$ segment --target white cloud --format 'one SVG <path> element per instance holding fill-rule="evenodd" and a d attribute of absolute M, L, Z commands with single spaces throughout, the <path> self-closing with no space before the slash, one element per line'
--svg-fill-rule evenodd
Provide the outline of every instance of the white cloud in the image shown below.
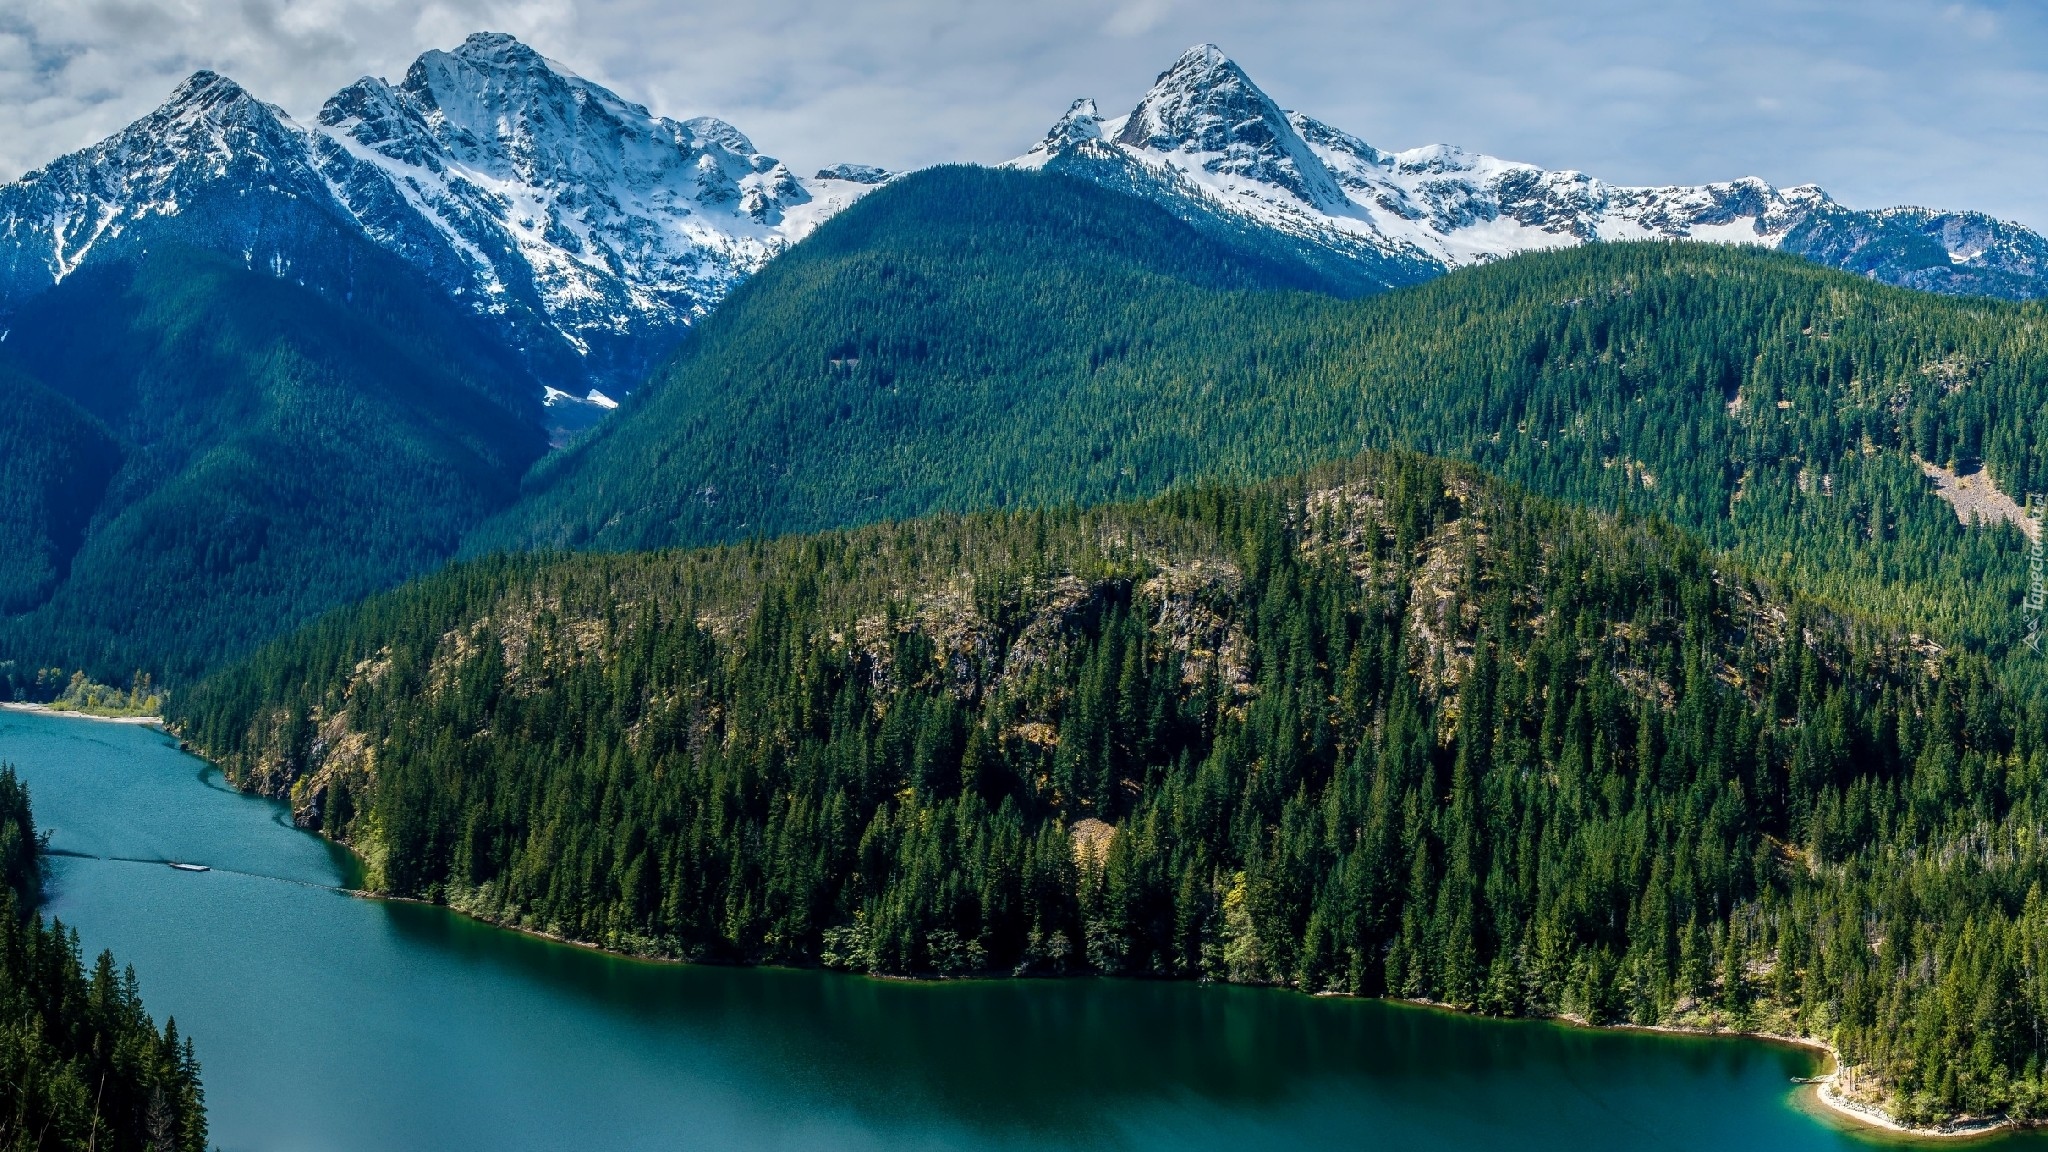
<path fill-rule="evenodd" d="M 902 168 L 946 160 L 996 161 L 1023 151 L 1075 96 L 1096 96 L 1107 110 L 1125 108 L 1181 49 L 1202 39 L 1221 43 L 1276 97 L 1389 148 L 1444 141 L 1626 182 L 1691 182 L 1753 174 L 1783 184 L 1817 181 L 1859 207 L 1902 202 L 1978 208 L 2048 227 L 2048 23 L 2029 6 L 1875 1 L 1700 0 L 1671 6 L 1596 0 L 1542 6 L 1507 0 L 1418 5 L 1406 0 L 1304 0 L 1248 6 L 1236 0 L 988 0 L 753 0 L 192 0 L 0 0 L 0 179 L 97 139 L 151 108 L 191 69 L 210 66 L 304 118 L 331 92 L 365 72 L 397 78 L 415 54 L 482 29 L 510 31 L 572 68 L 668 115 L 719 114 L 801 169 L 848 159 Z"/>
<path fill-rule="evenodd" d="M 1170 14 L 1173 6 L 1171 0 L 1130 0 L 1119 5 L 1105 25 L 1106 31 L 1119 36 L 1130 36 L 1152 31 L 1160 26 Z"/>

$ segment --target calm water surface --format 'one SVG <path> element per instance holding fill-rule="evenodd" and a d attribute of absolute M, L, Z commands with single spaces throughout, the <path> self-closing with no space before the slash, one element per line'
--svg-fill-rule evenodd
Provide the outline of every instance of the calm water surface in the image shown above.
<path fill-rule="evenodd" d="M 407 1149 L 1336 1149 L 1870 1149 L 1871 1143 L 1808 1114 L 1788 1078 L 1814 1070 L 1807 1053 L 1749 1041 L 1605 1033 L 1251 989 L 1114 981 L 998 981 L 916 985 L 805 972 L 695 968 L 619 960 L 478 925 L 434 908 L 356 900 L 332 889 L 351 880 L 351 863 L 321 840 L 293 830 L 282 805 L 240 795 L 156 730 L 0 711 L 0 757 L 23 773 L 58 857 L 52 860 L 51 908 L 95 951 L 108 947 L 138 972 L 147 1005 L 194 1037 L 204 1069 L 214 1139 L 226 1152 Z M 171 858 L 212 865 L 203 875 L 164 867 Z M 2000 1148 L 2048 1149 L 2048 1140 L 1996 1140 Z"/>

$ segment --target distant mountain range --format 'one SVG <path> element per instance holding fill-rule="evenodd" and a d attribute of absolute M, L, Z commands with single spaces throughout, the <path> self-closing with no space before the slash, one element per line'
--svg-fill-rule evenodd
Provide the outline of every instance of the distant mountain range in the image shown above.
<path fill-rule="evenodd" d="M 1531 251 L 1603 240 L 1681 239 L 1763 245 L 1905 287 L 2027 300 L 2048 293 L 2048 240 L 2023 227 L 1979 213 L 1906 208 L 1862 211 L 1842 207 L 1814 184 L 1779 190 L 1755 177 L 1698 186 L 1629 187 L 1612 185 L 1576 171 L 1553 171 L 1438 144 L 1390 153 L 1307 115 L 1282 109 L 1214 45 L 1198 45 L 1167 69 L 1128 115 L 1105 120 L 1091 99 L 1077 100 L 1039 143 L 1011 164 L 1075 174 L 1162 203 L 1184 218 L 1213 227 L 1270 230 L 1322 265 L 1350 264 L 1360 288 L 1411 283 L 1453 268 Z"/>
<path fill-rule="evenodd" d="M 165 239 L 199 245 L 345 301 L 355 282 L 349 238 L 368 238 L 474 314 L 543 382 L 558 424 L 594 420 L 694 323 L 769 259 L 893 174 L 847 162 L 801 177 L 733 126 L 710 117 L 671 121 L 580 77 L 507 35 L 481 32 L 454 49 L 422 54 L 397 84 L 366 76 L 331 97 L 307 125 L 211 71 L 193 74 L 163 106 L 108 139 L 0 187 L 0 327 L 30 299 L 91 262 L 122 259 Z M 1014 165 L 1062 171 L 1152 200 L 1199 227 L 1289 255 L 1320 272 L 1319 285 L 1346 295 L 1417 282 L 1462 265 L 1595 240 L 1670 238 L 1761 244 L 1910 288 L 2024 299 L 2048 294 L 2048 241 L 2028 229 L 1974 212 L 1845 209 L 1814 185 L 1779 190 L 1755 178 L 1694 187 L 1628 187 L 1435 145 L 1393 153 L 1276 103 L 1214 45 L 1197 45 L 1172 65 L 1128 115 L 1107 120 L 1081 99 Z"/>

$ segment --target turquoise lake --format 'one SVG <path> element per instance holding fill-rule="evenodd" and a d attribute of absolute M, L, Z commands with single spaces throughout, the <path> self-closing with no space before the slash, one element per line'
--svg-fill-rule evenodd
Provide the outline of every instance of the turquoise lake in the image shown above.
<path fill-rule="evenodd" d="M 227 1152 L 411 1149 L 1539 1149 L 1871 1149 L 1874 1140 L 1813 1115 L 1790 1078 L 1815 1070 L 1811 1054 L 1761 1042 L 1586 1030 L 1544 1023 L 1477 1020 L 1408 1006 L 1310 997 L 1272 990 L 1106 980 L 902 983 L 806 972 L 642 964 L 498 930 L 432 908 L 349 897 L 350 861 L 322 840 L 294 829 L 282 805 L 232 792 L 215 772 L 154 729 L 0 711 L 0 755 L 25 777 L 53 851 L 48 911 L 137 971 L 147 1006 L 194 1038 L 203 1067 L 214 1143 Z M 1966 1145 L 2048 1149 L 2048 1139 L 2028 1135 Z M 171 859 L 209 864 L 205 874 L 167 868 Z"/>

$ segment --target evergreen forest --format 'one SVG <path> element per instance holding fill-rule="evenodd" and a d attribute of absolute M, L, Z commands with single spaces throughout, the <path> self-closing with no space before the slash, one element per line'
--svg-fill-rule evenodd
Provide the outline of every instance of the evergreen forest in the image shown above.
<path fill-rule="evenodd" d="M 819 965 L 880 975 L 1089 974 L 1211 979 L 1434 1001 L 1485 1013 L 1777 1031 L 1828 1038 L 1899 1117 L 2042 1116 L 2048 1009 L 2048 864 L 2038 833 L 2048 809 L 2048 714 L 1979 655 L 1941 647 L 1876 614 L 1842 611 L 1652 515 L 1581 511 L 1438 458 L 1371 454 L 1275 482 L 1184 485 L 1144 503 L 954 515 L 684 552 L 495 556 L 463 564 L 325 618 L 169 700 L 177 730 L 242 786 L 290 799 L 298 820 L 357 850 L 375 888 L 625 952 L 714 962 Z M 1661 262 L 1669 253 L 1641 249 L 1601 260 Z"/>
<path fill-rule="evenodd" d="M 204 1103 L 197 1061 L 190 1040 L 180 1040 L 174 1020 L 158 1029 L 142 1006 L 133 969 L 117 971 L 110 953 L 102 952 L 88 971 L 75 932 L 35 914 L 43 874 L 27 789 L 9 766 L 0 765 L 0 992 L 0 1146 L 9 1152 L 52 1149 L 127 1152 L 205 1152 L 208 1146 Z"/>

